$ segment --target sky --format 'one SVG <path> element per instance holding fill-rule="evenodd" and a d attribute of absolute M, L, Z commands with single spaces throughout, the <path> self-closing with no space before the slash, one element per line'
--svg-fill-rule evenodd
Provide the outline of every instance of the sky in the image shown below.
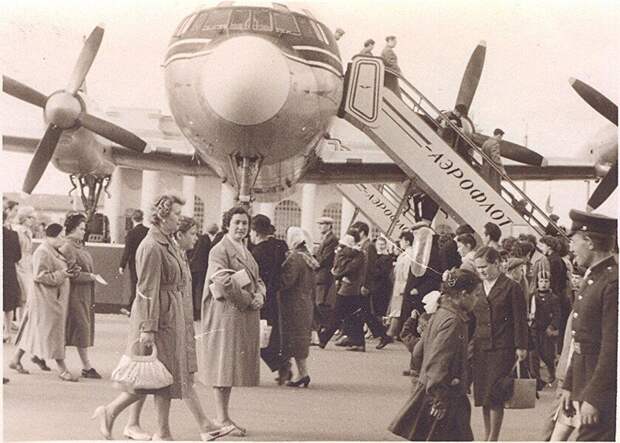
<path fill-rule="evenodd" d="M 569 86 L 568 79 L 574 76 L 591 85 L 613 101 L 618 103 L 620 2 L 610 0 L 586 1 L 473 0 L 421 1 L 353 1 L 333 0 L 328 3 L 306 2 L 310 10 L 330 28 L 342 27 L 346 33 L 339 43 L 344 60 L 357 53 L 368 37 L 377 41 L 376 53 L 382 49 L 384 36 L 392 34 L 398 37 L 397 53 L 404 76 L 441 109 L 452 109 L 469 56 L 479 41 L 486 40 L 487 52 L 483 74 L 470 113 L 478 127 L 488 133 L 498 126 L 504 129 L 506 139 L 520 143 L 528 142 L 528 146 L 548 157 L 577 157 L 583 155 L 586 142 L 606 125 L 606 120 L 587 105 Z M 189 0 L 140 0 L 85 3 L 77 0 L 40 1 L 30 0 L 4 2 L 0 23 L 0 63 L 4 73 L 47 94 L 65 86 L 85 36 L 98 24 L 105 24 L 105 35 L 96 60 L 87 78 L 89 95 L 104 109 L 114 106 L 167 109 L 161 64 L 170 36 L 183 18 L 205 2 Z M 35 136 L 43 133 L 41 112 L 36 108 L 0 93 L 0 124 L 4 132 Z M 543 202 L 551 191 L 553 202 L 566 214 L 576 194 L 585 205 L 585 184 L 574 188 L 562 183 L 528 184 L 528 191 L 536 193 L 535 200 Z M 18 190 L 28 165 L 28 156 L 3 153 L 3 165 L 10 165 L 14 174 L 0 174 L 0 191 Z M 45 173 L 38 192 L 52 192 L 67 186 L 68 180 L 52 168 Z M 615 214 L 617 206 L 615 197 L 601 209 Z"/>

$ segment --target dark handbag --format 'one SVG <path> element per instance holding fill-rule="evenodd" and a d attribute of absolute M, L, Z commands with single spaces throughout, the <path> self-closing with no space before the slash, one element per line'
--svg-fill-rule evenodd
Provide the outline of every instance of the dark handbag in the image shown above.
<path fill-rule="evenodd" d="M 504 404 L 505 409 L 530 409 L 535 407 L 536 397 L 536 380 L 531 378 L 521 378 L 520 364 L 519 364 L 518 358 L 510 373 L 516 371 L 517 376 L 513 381 L 513 389 L 512 396 Z"/>

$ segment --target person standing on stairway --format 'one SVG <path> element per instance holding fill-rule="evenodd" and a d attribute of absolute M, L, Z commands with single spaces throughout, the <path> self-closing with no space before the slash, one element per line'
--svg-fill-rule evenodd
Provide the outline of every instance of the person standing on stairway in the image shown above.
<path fill-rule="evenodd" d="M 483 176 L 495 191 L 499 193 L 501 192 L 501 182 L 502 176 L 500 173 L 506 174 L 501 158 L 500 145 L 504 132 L 501 128 L 496 128 L 493 133 L 493 137 L 486 140 L 482 146 L 482 151 L 489 159 L 483 159 L 483 163 L 481 172 Z M 492 165 L 493 163 L 499 170 L 495 169 Z"/>

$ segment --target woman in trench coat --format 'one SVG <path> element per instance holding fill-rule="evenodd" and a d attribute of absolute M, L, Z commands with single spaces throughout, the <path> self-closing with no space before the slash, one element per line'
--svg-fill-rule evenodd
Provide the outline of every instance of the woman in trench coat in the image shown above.
<path fill-rule="evenodd" d="M 98 418 L 101 434 L 107 439 L 112 439 L 112 429 L 115 418 L 128 406 L 144 398 L 145 394 L 154 394 L 158 425 L 158 431 L 151 439 L 156 440 L 172 439 L 169 423 L 169 411 L 172 398 L 184 398 L 191 394 L 192 382 L 186 347 L 186 325 L 184 317 L 183 296 L 192 289 L 187 287 L 187 269 L 184 258 L 173 237 L 178 228 L 184 201 L 173 195 L 163 195 L 156 200 L 152 209 L 151 222 L 152 226 L 137 250 L 136 263 L 138 277 L 137 296 L 133 304 L 130 319 L 129 336 L 126 352 L 128 356 L 137 341 L 146 347 L 156 346 L 158 357 L 173 377 L 173 384 L 158 390 L 123 392 L 109 404 L 97 407 L 92 419 Z M 131 437 L 145 432 L 140 429 L 126 429 L 123 435 Z M 217 429 L 212 436 L 210 431 L 202 438 L 207 439 L 218 438 Z"/>
<path fill-rule="evenodd" d="M 80 213 L 67 215 L 65 222 L 65 242 L 59 249 L 70 267 L 74 267 L 76 271 L 70 281 L 69 304 L 66 327 L 66 346 L 76 346 L 83 368 L 80 375 L 85 378 L 100 379 L 101 375 L 91 366 L 88 354 L 88 347 L 92 347 L 94 343 L 95 313 L 95 281 L 94 266 L 92 256 L 86 249 L 83 241 L 86 231 L 86 217 Z"/>
<path fill-rule="evenodd" d="M 44 359 L 48 358 L 55 359 L 59 369 L 59 377 L 64 381 L 78 381 L 69 371 L 65 364 L 65 327 L 68 307 L 69 287 L 69 278 L 73 275 L 67 271 L 67 263 L 57 249 L 63 244 L 62 225 L 54 223 L 46 227 L 46 238 L 33 254 L 34 293 L 28 307 L 28 313 L 26 319 L 21 325 L 16 339 L 17 351 L 10 363 L 9 367 L 21 373 L 27 373 L 21 363 L 21 359 L 25 352 Z"/>
<path fill-rule="evenodd" d="M 223 226 L 229 231 L 211 251 L 209 257 L 209 264 L 202 303 L 202 320 L 197 342 L 200 378 L 203 383 L 214 388 L 218 425 L 224 426 L 235 425 L 234 435 L 245 435 L 247 431 L 232 421 L 229 415 L 228 407 L 232 386 L 257 386 L 259 382 L 259 311 L 264 302 L 266 291 L 264 283 L 260 278 L 258 266 L 250 252 L 243 243 L 249 232 L 250 217 L 246 210 L 240 207 L 234 207 L 225 214 Z"/>

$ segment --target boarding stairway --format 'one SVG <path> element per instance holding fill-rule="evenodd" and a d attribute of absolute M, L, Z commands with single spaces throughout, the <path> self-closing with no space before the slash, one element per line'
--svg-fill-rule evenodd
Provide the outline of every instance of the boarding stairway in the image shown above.
<path fill-rule="evenodd" d="M 356 56 L 349 65 L 345 78 L 343 97 L 338 115 L 365 133 L 397 164 L 410 179 L 409 184 L 399 188 L 388 185 L 337 185 L 341 193 L 388 236 L 405 226 L 413 224 L 411 211 L 406 211 L 412 188 L 421 189 L 434 200 L 440 207 L 460 224 L 467 223 L 482 236 L 484 224 L 491 221 L 499 226 L 504 236 L 535 232 L 542 236 L 548 224 L 553 225 L 545 213 L 504 173 L 475 145 L 468 135 L 446 118 L 426 97 L 404 78 L 399 77 L 401 98 L 384 86 L 384 75 L 395 75 L 385 70 L 382 60 L 376 57 Z M 454 130 L 459 140 L 471 149 L 471 164 L 464 159 L 436 133 L 439 120 Z M 493 189 L 479 172 L 485 159 L 502 177 L 501 193 Z"/>

